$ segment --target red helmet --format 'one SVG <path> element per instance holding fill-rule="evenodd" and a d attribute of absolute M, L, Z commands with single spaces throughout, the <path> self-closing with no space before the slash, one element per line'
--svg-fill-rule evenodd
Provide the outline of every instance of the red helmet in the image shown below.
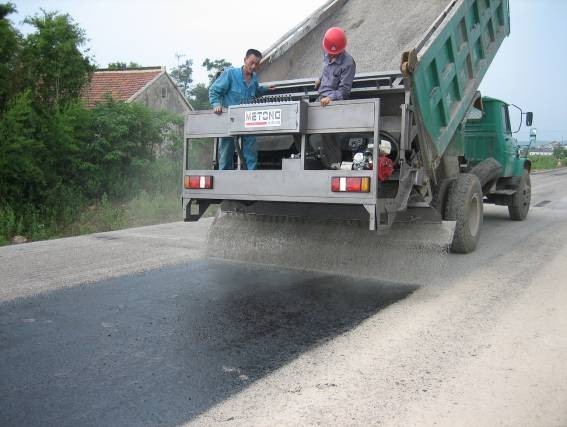
<path fill-rule="evenodd" d="M 346 36 L 344 30 L 338 27 L 330 27 L 326 32 L 323 39 L 323 47 L 324 51 L 328 54 L 337 55 L 341 53 L 345 50 L 347 43 Z"/>

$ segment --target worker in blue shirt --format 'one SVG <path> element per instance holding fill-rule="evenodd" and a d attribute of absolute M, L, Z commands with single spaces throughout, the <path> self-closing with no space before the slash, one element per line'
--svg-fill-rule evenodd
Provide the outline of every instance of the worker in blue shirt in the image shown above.
<path fill-rule="evenodd" d="M 259 85 L 256 74 L 256 71 L 259 67 L 262 55 L 257 49 L 249 49 L 246 53 L 243 66 L 239 68 L 233 67 L 227 68 L 209 88 L 209 99 L 215 113 L 222 114 L 224 107 L 250 102 L 255 97 L 264 95 L 274 87 L 266 87 Z M 219 148 L 220 160 L 220 170 L 234 170 L 234 164 L 233 160 L 235 147 L 235 140 L 231 137 L 220 138 Z M 243 139 L 243 145 L 242 150 L 246 165 L 248 170 L 254 170 L 257 166 L 257 158 L 256 139 L 252 136 L 245 136 Z"/>

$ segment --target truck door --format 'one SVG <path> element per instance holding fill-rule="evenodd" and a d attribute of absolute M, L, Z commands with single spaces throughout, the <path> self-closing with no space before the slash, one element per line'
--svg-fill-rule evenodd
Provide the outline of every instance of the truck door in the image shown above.
<path fill-rule="evenodd" d="M 504 157 L 506 160 L 504 166 L 504 176 L 510 176 L 512 173 L 514 159 L 516 155 L 517 147 L 517 142 L 512 133 L 509 111 L 508 105 L 504 104 L 501 106 L 502 110 L 502 119 L 504 138 Z"/>

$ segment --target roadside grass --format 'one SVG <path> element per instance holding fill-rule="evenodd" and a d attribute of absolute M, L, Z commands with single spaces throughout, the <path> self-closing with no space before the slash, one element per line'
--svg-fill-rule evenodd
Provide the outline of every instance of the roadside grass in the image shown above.
<path fill-rule="evenodd" d="M 61 228 L 57 224 L 57 213 L 51 209 L 37 209 L 31 206 L 27 206 L 24 210 L 24 214 L 18 215 L 14 209 L 7 205 L 5 206 L 0 206 L 0 245 L 4 245 L 9 244 L 12 237 L 22 235 L 28 240 L 42 240 L 47 239 L 60 232 Z"/>
<path fill-rule="evenodd" d="M 56 219 L 62 216 L 54 211 L 43 211 L 30 207 L 26 210 L 26 214 L 18 216 L 10 206 L 0 206 L 0 246 L 9 244 L 13 236 L 23 236 L 29 241 L 34 241 L 65 237 L 137 227 L 178 221 L 182 221 L 182 206 L 179 192 L 151 193 L 142 190 L 136 197 L 126 203 L 119 203 L 111 202 L 105 193 L 98 203 L 83 206 L 74 220 L 65 219 L 63 224 Z M 204 217 L 210 217 L 215 215 L 218 208 L 215 204 L 205 212 Z"/>
<path fill-rule="evenodd" d="M 9 243 L 10 237 L 16 235 L 21 234 L 23 227 L 21 218 L 18 218 L 12 208 L 8 206 L 3 206 L 5 207 L 0 207 L 0 245 L 4 245 Z"/>
<path fill-rule="evenodd" d="M 0 207 L 0 246 L 9 244 L 13 236 L 23 236 L 29 241 L 34 241 L 93 233 L 98 232 L 110 231 L 139 226 L 151 225 L 182 220 L 182 214 L 180 194 L 175 192 L 149 194 L 143 190 L 133 199 L 125 203 L 111 202 L 105 193 L 98 203 L 85 205 L 71 218 L 59 218 L 55 211 L 41 211 L 31 207 L 25 211 L 24 215 L 17 215 L 14 209 L 9 206 Z"/>
<path fill-rule="evenodd" d="M 567 167 L 567 158 L 558 159 L 554 156 L 530 156 L 530 160 L 532 161 L 532 170 L 537 171 L 553 169 L 563 167 Z"/>
<path fill-rule="evenodd" d="M 70 226 L 69 235 L 76 235 L 118 230 L 120 229 L 178 221 L 182 220 L 180 193 L 155 193 L 151 194 L 142 190 L 136 197 L 126 203 L 111 203 L 104 194 L 100 203 L 90 206 L 82 212 L 78 220 Z"/>

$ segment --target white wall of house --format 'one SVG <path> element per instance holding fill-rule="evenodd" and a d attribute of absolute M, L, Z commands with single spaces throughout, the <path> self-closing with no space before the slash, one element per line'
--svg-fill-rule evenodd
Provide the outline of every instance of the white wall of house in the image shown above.
<path fill-rule="evenodd" d="M 191 110 L 181 94 L 168 76 L 164 73 L 136 96 L 133 100 L 135 102 L 140 102 L 152 109 L 157 110 L 165 110 L 182 115 L 185 114 Z"/>

